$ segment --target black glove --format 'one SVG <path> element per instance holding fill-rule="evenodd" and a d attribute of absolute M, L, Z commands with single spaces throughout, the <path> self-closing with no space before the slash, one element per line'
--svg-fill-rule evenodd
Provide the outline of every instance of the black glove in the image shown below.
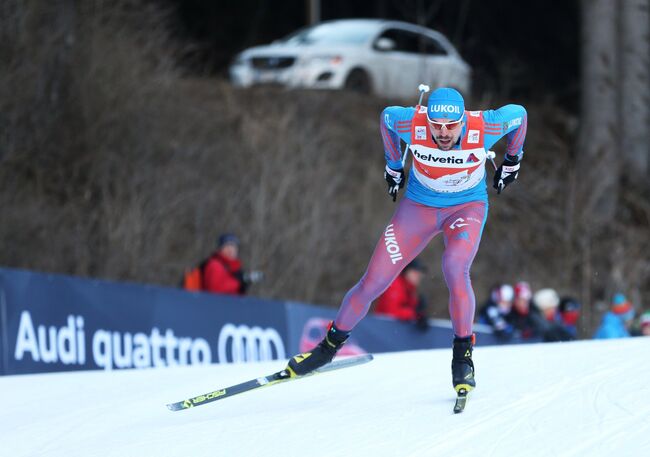
<path fill-rule="evenodd" d="M 418 315 L 415 320 L 415 326 L 417 330 L 424 332 L 428 331 L 429 327 L 428 320 L 426 316 L 422 315 Z"/>
<path fill-rule="evenodd" d="M 387 165 L 384 173 L 384 177 L 388 184 L 388 191 L 389 195 L 393 197 L 393 201 L 396 201 L 398 190 L 404 187 L 405 175 L 403 169 L 399 170 L 395 170 L 391 168 Z"/>
<path fill-rule="evenodd" d="M 516 180 L 520 167 L 519 159 L 515 156 L 514 160 L 511 159 L 512 156 L 507 155 L 504 161 L 497 169 L 494 176 L 493 187 L 497 189 L 498 195 L 507 186 Z"/>
<path fill-rule="evenodd" d="M 237 280 L 240 284 L 239 291 L 240 292 L 238 293 L 245 294 L 250 284 L 250 282 L 246 281 L 245 275 L 243 271 L 239 270 L 231 273 Z"/>

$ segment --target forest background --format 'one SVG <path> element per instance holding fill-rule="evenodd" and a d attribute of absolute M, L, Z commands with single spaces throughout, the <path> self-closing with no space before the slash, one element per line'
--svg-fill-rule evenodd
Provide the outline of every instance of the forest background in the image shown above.
<path fill-rule="evenodd" d="M 246 0 L 231 2 L 152 0 L 4 0 L 0 10 L 0 265 L 98 278 L 177 286 L 184 271 L 211 252 L 218 234 L 229 230 L 241 236 L 244 265 L 264 271 L 266 280 L 250 290 L 256 296 L 337 306 L 345 292 L 359 279 L 395 205 L 386 195 L 378 114 L 389 104 L 413 105 L 416 100 L 399 100 L 341 92 L 293 91 L 272 88 L 234 89 L 225 78 L 228 64 L 239 50 L 284 36 L 309 22 L 314 2 Z M 495 108 L 510 102 L 525 105 L 530 118 L 520 179 L 499 197 L 490 189 L 490 215 L 471 274 L 480 304 L 494 283 L 528 280 L 534 288 L 552 287 L 583 302 L 582 335 L 589 336 L 613 291 L 624 291 L 639 307 L 650 307 L 650 186 L 648 182 L 650 87 L 649 0 L 572 0 L 550 7 L 548 1 L 329 1 L 320 1 L 320 20 L 353 17 L 395 18 L 435 28 L 449 37 L 473 69 L 473 89 L 466 102 L 471 109 Z M 430 269 L 424 289 L 431 317 L 447 318 L 447 293 L 439 266 L 443 240 L 437 238 L 421 256 Z"/>

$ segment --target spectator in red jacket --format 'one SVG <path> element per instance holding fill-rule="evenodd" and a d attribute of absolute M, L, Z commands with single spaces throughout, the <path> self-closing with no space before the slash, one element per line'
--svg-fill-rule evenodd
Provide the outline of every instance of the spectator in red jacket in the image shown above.
<path fill-rule="evenodd" d="M 239 240 L 234 234 L 223 234 L 218 239 L 216 252 L 208 259 L 203 268 L 203 274 L 202 289 L 209 292 L 228 294 L 236 294 L 243 295 L 251 283 L 258 282 L 262 277 L 261 272 L 254 271 L 245 273 L 242 268 L 241 262 L 239 258 Z"/>
<path fill-rule="evenodd" d="M 405 321 L 412 321 L 417 324 L 419 328 L 425 329 L 428 328 L 426 317 L 424 313 L 426 305 L 422 295 L 418 293 L 418 289 L 423 279 L 427 269 L 416 259 L 405 267 L 398 277 L 394 280 L 385 292 L 378 298 L 375 308 L 375 313 L 390 316 L 397 319 Z"/>

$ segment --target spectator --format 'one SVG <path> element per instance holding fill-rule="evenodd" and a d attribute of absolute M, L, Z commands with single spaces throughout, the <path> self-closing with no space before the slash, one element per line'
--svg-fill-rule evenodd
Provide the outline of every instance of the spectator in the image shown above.
<path fill-rule="evenodd" d="M 565 329 L 571 333 L 574 338 L 577 338 L 577 322 L 580 316 L 581 303 L 576 299 L 571 297 L 563 297 L 560 301 L 559 310 L 561 319 Z"/>
<path fill-rule="evenodd" d="M 533 301 L 536 307 L 541 311 L 543 319 L 541 321 L 542 338 L 544 342 L 570 341 L 574 339 L 571 333 L 563 326 L 559 310 L 560 298 L 556 291 L 550 288 L 537 290 L 533 297 Z"/>
<path fill-rule="evenodd" d="M 630 337 L 629 328 L 634 317 L 634 309 L 632 305 L 622 293 L 616 293 L 613 297 L 610 309 L 603 317 L 601 325 L 597 330 L 594 336 L 597 339 L 622 338 Z"/>
<path fill-rule="evenodd" d="M 634 318 L 628 329 L 629 334 L 633 337 L 644 336 L 643 331 L 643 325 L 644 319 L 650 318 L 650 312 L 642 312 L 641 314 Z"/>
<path fill-rule="evenodd" d="M 542 330 L 544 327 L 543 319 L 538 309 L 531 305 L 532 293 L 531 289 L 528 283 L 524 281 L 520 281 L 515 285 L 514 292 L 514 298 L 511 312 L 505 316 L 506 321 L 514 328 L 515 336 L 519 336 L 523 339 L 529 339 L 542 336 Z"/>
<path fill-rule="evenodd" d="M 217 250 L 206 260 L 193 270 L 185 275 L 184 287 L 189 290 L 201 290 L 215 293 L 244 295 L 250 284 L 258 282 L 264 277 L 260 271 L 243 272 L 239 256 L 240 241 L 235 235 L 227 233 L 220 236 L 217 241 Z"/>
<path fill-rule="evenodd" d="M 641 336 L 650 336 L 650 311 L 643 313 L 640 318 L 640 326 Z"/>
<path fill-rule="evenodd" d="M 378 299 L 376 304 L 375 311 L 376 314 L 386 315 L 404 321 L 412 321 L 417 325 L 419 329 L 426 330 L 428 327 L 425 311 L 426 305 L 423 297 L 418 291 L 427 269 L 420 263 L 418 259 L 411 261 Z"/>
<path fill-rule="evenodd" d="M 511 285 L 505 284 L 501 284 L 493 287 L 489 299 L 481 308 L 479 312 L 479 322 L 490 325 L 496 338 L 502 341 L 507 341 L 511 339 L 513 335 L 513 328 L 505 318 L 511 312 L 514 295 L 514 291 Z"/>
<path fill-rule="evenodd" d="M 559 308 L 560 299 L 556 291 L 550 288 L 546 288 L 537 291 L 534 296 L 534 303 L 541 312 L 545 320 L 549 322 L 555 322 L 559 321 L 558 306 Z"/>

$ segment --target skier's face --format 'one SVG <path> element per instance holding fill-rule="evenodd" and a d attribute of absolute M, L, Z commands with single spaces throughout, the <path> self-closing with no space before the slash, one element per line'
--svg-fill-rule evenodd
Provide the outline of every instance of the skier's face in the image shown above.
<path fill-rule="evenodd" d="M 462 131 L 464 123 L 462 119 L 455 121 L 450 121 L 447 119 L 432 119 L 428 121 L 429 128 L 434 139 L 438 146 L 442 150 L 449 150 L 457 143 Z"/>

